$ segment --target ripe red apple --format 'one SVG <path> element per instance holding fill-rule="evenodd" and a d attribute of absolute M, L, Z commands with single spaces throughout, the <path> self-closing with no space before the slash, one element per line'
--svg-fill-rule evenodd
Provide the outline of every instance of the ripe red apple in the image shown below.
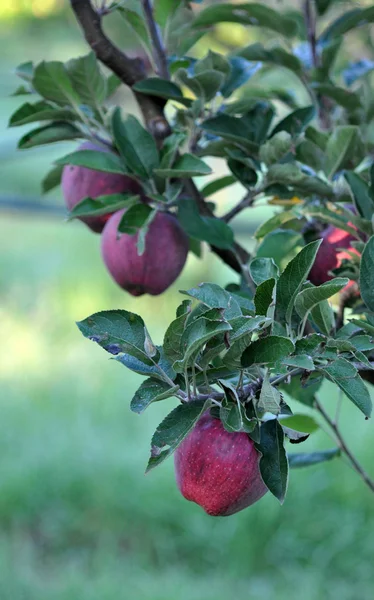
<path fill-rule="evenodd" d="M 105 265 L 115 281 L 124 289 L 134 296 L 139 296 L 145 293 L 156 295 L 160 294 L 168 288 L 180 274 L 185 264 L 189 248 L 188 238 L 175 217 L 164 212 L 159 212 L 151 223 L 146 235 L 145 252 L 140 257 L 136 248 L 138 235 L 118 234 L 118 226 L 125 210 L 121 210 L 114 214 L 108 221 L 104 228 L 102 236 L 102 254 Z"/>
<path fill-rule="evenodd" d="M 328 273 L 339 266 L 344 258 L 350 259 L 349 253 L 337 250 L 340 248 L 349 248 L 350 251 L 354 251 L 350 244 L 356 238 L 347 232 L 330 225 L 322 234 L 322 243 L 317 253 L 316 259 L 308 277 L 311 283 L 315 285 L 320 285 L 332 279 L 334 277 Z"/>
<path fill-rule="evenodd" d="M 137 194 L 140 190 L 138 183 L 125 175 L 101 172 L 78 166 L 66 165 L 63 170 L 62 177 L 62 190 L 67 208 L 71 210 L 81 201 L 87 197 L 96 198 L 100 196 L 119 193 L 130 193 Z M 93 232 L 100 233 L 112 213 L 93 217 L 82 217 L 80 218 Z M 110 149 L 90 142 L 86 142 L 78 147 L 78 150 L 90 150 L 104 152 L 110 152 Z"/>
<path fill-rule="evenodd" d="M 220 420 L 212 417 L 208 411 L 200 418 L 192 431 L 182 442 L 175 452 L 175 467 L 177 484 L 182 494 L 186 499 L 197 503 L 211 516 L 228 516 L 240 511 L 256 502 L 268 491 L 262 479 L 259 470 L 259 454 L 256 449 L 253 442 L 246 433 L 230 433 L 225 430 Z"/>

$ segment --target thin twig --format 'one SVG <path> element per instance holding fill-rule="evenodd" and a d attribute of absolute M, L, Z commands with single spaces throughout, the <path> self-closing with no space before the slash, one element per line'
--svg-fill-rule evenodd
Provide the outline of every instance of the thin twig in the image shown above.
<path fill-rule="evenodd" d="M 320 58 L 318 54 L 316 27 L 316 17 L 315 2 L 312 0 L 305 0 L 304 5 L 304 20 L 314 69 L 318 69 L 320 65 Z M 317 105 L 320 125 L 325 130 L 330 129 L 331 125 L 330 111 L 331 109 L 331 102 L 328 98 L 316 94 L 310 85 L 306 75 L 302 79 L 305 86 L 311 95 L 312 100 L 315 100 Z"/>
<path fill-rule="evenodd" d="M 221 219 L 227 223 L 228 223 L 237 215 L 243 210 L 252 206 L 256 198 L 261 192 L 260 190 L 252 190 L 247 193 L 240 202 L 229 211 Z"/>
<path fill-rule="evenodd" d="M 154 17 L 152 2 L 151 0 L 142 0 L 143 9 L 149 33 L 152 41 L 153 49 L 153 55 L 157 70 L 160 77 L 169 80 L 170 77 L 167 60 L 167 56 L 159 26 L 156 24 Z"/>
<path fill-rule="evenodd" d="M 304 17 L 307 33 L 308 40 L 311 52 L 312 60 L 314 68 L 318 67 L 319 59 L 317 52 L 316 26 L 316 18 L 315 11 L 313 8 L 313 4 L 312 0 L 305 0 L 304 7 Z"/>
<path fill-rule="evenodd" d="M 374 492 L 374 482 L 365 471 L 352 453 L 347 446 L 345 441 L 340 431 L 338 426 L 330 417 L 316 397 L 314 405 L 316 409 L 320 414 L 329 426 L 333 432 L 339 447 L 341 451 L 349 460 L 351 464 L 354 469 L 360 476 L 372 492 Z"/>

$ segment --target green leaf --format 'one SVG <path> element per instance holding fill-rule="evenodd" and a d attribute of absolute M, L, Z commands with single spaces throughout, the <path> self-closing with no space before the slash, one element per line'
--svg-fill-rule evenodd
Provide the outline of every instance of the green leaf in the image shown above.
<path fill-rule="evenodd" d="M 56 187 L 60 185 L 63 167 L 61 166 L 55 166 L 49 171 L 43 179 L 41 186 L 43 195 Z"/>
<path fill-rule="evenodd" d="M 370 417 L 372 408 L 372 404 L 369 393 L 364 383 L 355 367 L 345 359 L 340 357 L 330 365 L 320 370 L 342 390 L 353 403 L 363 412 L 366 417 Z"/>
<path fill-rule="evenodd" d="M 222 359 L 225 364 L 233 364 L 241 355 L 243 351 L 251 342 L 251 334 L 262 330 L 270 326 L 272 321 L 271 319 L 261 316 L 254 317 L 248 316 L 240 316 L 229 320 L 229 324 L 232 329 L 226 334 L 225 338 L 221 335 L 211 339 L 207 344 L 205 349 L 199 362 L 200 366 L 205 369 L 213 360 L 217 356 L 223 352 L 230 343 L 230 347 Z M 239 362 L 238 368 L 241 366 Z"/>
<path fill-rule="evenodd" d="M 301 355 L 305 354 L 309 355 L 314 356 L 321 353 L 321 344 L 326 344 L 326 339 L 322 334 L 313 333 L 302 338 L 296 341 L 295 348 L 295 352 L 297 355 Z"/>
<path fill-rule="evenodd" d="M 361 160 L 357 151 L 357 148 L 360 143 L 361 139 L 359 128 L 356 126 L 350 125 L 336 126 L 327 143 L 326 150 L 325 173 L 330 178 L 339 170 L 345 167 L 351 168 L 352 156 L 358 164 Z"/>
<path fill-rule="evenodd" d="M 231 69 L 230 73 L 226 76 L 226 80 L 221 88 L 220 92 L 224 98 L 228 98 L 233 95 L 234 92 L 247 83 L 250 78 L 255 74 L 258 69 L 258 65 L 250 62 L 239 56 L 231 56 L 229 59 L 229 64 Z"/>
<path fill-rule="evenodd" d="M 256 310 L 256 315 L 262 315 L 266 316 L 268 314 L 268 310 L 273 300 L 274 293 L 274 289 L 276 282 L 274 278 L 263 281 L 258 286 L 255 293 L 254 302 Z"/>
<path fill-rule="evenodd" d="M 285 435 L 290 441 L 291 444 L 297 444 L 301 443 L 305 441 L 309 438 L 309 434 L 305 432 L 303 432 L 297 431 L 288 427 L 283 424 L 282 423 L 282 428 Z"/>
<path fill-rule="evenodd" d="M 216 308 L 225 309 L 225 314 L 231 314 L 226 318 L 232 318 L 243 315 L 237 302 L 231 294 L 218 285 L 213 283 L 201 283 L 198 287 L 187 290 L 181 290 L 181 293 L 197 300 L 201 302 L 210 308 Z"/>
<path fill-rule="evenodd" d="M 190 106 L 192 104 L 192 100 L 188 98 L 184 98 L 183 93 L 179 86 L 172 82 L 158 77 L 152 77 L 138 82 L 133 86 L 132 90 L 151 96 L 159 97 L 168 100 L 174 100 L 186 106 Z"/>
<path fill-rule="evenodd" d="M 238 52 L 236 54 L 244 58 L 248 61 L 258 61 L 266 63 L 270 63 L 287 68 L 296 73 L 302 73 L 302 66 L 298 58 L 288 52 L 281 46 L 275 46 L 269 49 L 265 49 L 263 45 L 258 43 L 256 43 L 242 49 Z"/>
<path fill-rule="evenodd" d="M 130 235 L 135 235 L 138 233 L 139 229 L 143 227 L 153 210 L 149 205 L 141 203 L 136 203 L 131 206 L 123 215 L 118 225 L 118 233 L 124 233 Z M 130 203 L 132 199 L 130 196 Z"/>
<path fill-rule="evenodd" d="M 223 189 L 235 183 L 237 179 L 231 175 L 226 175 L 209 183 L 200 190 L 200 192 L 204 197 L 208 197 L 213 195 Z"/>
<path fill-rule="evenodd" d="M 70 105 L 77 107 L 81 102 L 80 96 L 73 87 L 72 82 L 65 66 L 62 62 L 56 61 L 42 61 L 35 69 L 32 80 L 32 86 L 42 97 L 61 105 Z"/>
<path fill-rule="evenodd" d="M 220 114 L 220 115 L 204 121 L 199 126 L 205 131 L 213 135 L 221 137 L 226 140 L 236 142 L 251 151 L 257 153 L 258 151 L 258 144 L 251 140 L 252 133 L 248 125 L 244 122 L 242 118 L 233 117 L 225 114 Z"/>
<path fill-rule="evenodd" d="M 54 162 L 58 165 L 70 165 L 79 166 L 91 169 L 95 171 L 99 171 L 117 174 L 125 174 L 125 169 L 121 158 L 113 152 L 102 152 L 94 150 L 79 150 L 66 155 Z"/>
<path fill-rule="evenodd" d="M 239 159 L 229 158 L 227 164 L 229 168 L 237 180 L 245 187 L 249 190 L 256 184 L 257 180 L 257 174 L 255 169 L 248 163 L 252 162 L 251 159 L 247 159 L 243 160 Z M 234 153 L 229 152 L 230 155 Z"/>
<path fill-rule="evenodd" d="M 117 8 L 122 16 L 126 21 L 129 26 L 137 36 L 145 49 L 151 51 L 151 43 L 149 34 L 147 28 L 145 24 L 143 15 L 136 10 L 132 10 L 128 7 L 119 5 Z M 130 7 L 132 8 L 134 6 L 136 8 L 134 4 Z"/>
<path fill-rule="evenodd" d="M 263 481 L 273 495 L 282 503 L 283 503 L 286 494 L 288 482 L 288 462 L 287 455 L 284 448 L 284 435 L 283 430 L 277 419 L 272 419 L 262 424 L 260 429 L 261 435 L 260 442 L 256 444 L 256 448 L 262 455 L 259 462 L 260 471 Z"/>
<path fill-rule="evenodd" d="M 295 414 L 291 416 L 282 416 L 280 421 L 282 425 L 286 425 L 287 427 L 297 431 L 303 432 L 311 434 L 319 429 L 319 425 L 314 418 L 308 415 L 300 414 Z"/>
<path fill-rule="evenodd" d="M 311 371 L 313 371 L 315 368 L 313 361 L 309 356 L 305 355 L 299 355 L 295 356 L 292 356 L 287 358 L 282 361 L 282 364 L 284 364 L 288 366 L 292 366 L 292 367 L 305 369 Z"/>
<path fill-rule="evenodd" d="M 271 135 L 273 135 L 281 131 L 286 131 L 293 137 L 299 136 L 306 128 L 309 123 L 314 119 L 315 115 L 315 110 L 314 106 L 306 106 L 308 107 L 299 108 L 291 113 L 277 124 L 273 131 Z"/>
<path fill-rule="evenodd" d="M 280 320 L 284 319 L 290 323 L 296 297 L 307 278 L 310 270 L 315 260 L 317 252 L 322 240 L 317 240 L 307 245 L 298 253 L 296 257 L 289 262 L 286 268 L 279 278 L 277 286 L 277 312 Z"/>
<path fill-rule="evenodd" d="M 232 67 L 228 59 L 223 55 L 209 50 L 208 54 L 202 59 L 197 61 L 194 66 L 194 73 L 199 74 L 211 70 L 219 71 L 225 76 L 231 75 Z"/>
<path fill-rule="evenodd" d="M 129 169 L 136 174 L 145 179 L 149 179 L 154 169 L 158 168 L 159 162 L 159 153 L 154 139 L 150 133 L 145 129 L 134 116 L 129 115 L 123 120 L 120 109 L 117 107 L 114 111 L 112 117 L 112 126 L 115 142 Z"/>
<path fill-rule="evenodd" d="M 322 333 L 328 336 L 331 332 L 335 325 L 335 321 L 334 312 L 331 306 L 327 300 L 321 302 L 312 309 L 311 314 L 312 318 L 314 322 Z"/>
<path fill-rule="evenodd" d="M 268 165 L 274 164 L 279 161 L 289 153 L 293 145 L 292 139 L 290 134 L 285 131 L 280 131 L 272 136 L 266 143 L 261 146 L 259 155 L 260 161 Z"/>
<path fill-rule="evenodd" d="M 227 406 L 221 406 L 219 410 L 219 416 L 225 430 L 231 433 L 240 432 L 244 432 L 251 433 L 256 426 L 256 421 L 254 420 L 252 421 L 247 418 L 245 411 L 244 406 L 239 403 L 236 404 L 232 403 L 228 403 Z"/>
<path fill-rule="evenodd" d="M 367 307 L 372 311 L 374 311 L 374 271 L 373 267 L 374 263 L 374 236 L 372 236 L 366 244 L 361 257 L 360 272 L 360 277 L 359 284 L 361 296 Z"/>
<path fill-rule="evenodd" d="M 156 22 L 163 28 L 167 25 L 168 21 L 183 3 L 183 0 L 155 0 L 154 5 L 154 14 Z"/>
<path fill-rule="evenodd" d="M 181 337 L 181 347 L 183 358 L 177 361 L 173 364 L 173 367 L 176 372 L 183 372 L 192 363 L 193 363 L 198 353 L 207 342 L 213 337 L 220 333 L 226 332 L 231 330 L 231 326 L 225 320 L 215 321 L 202 317 L 187 326 Z"/>
<path fill-rule="evenodd" d="M 22 79 L 28 82 L 31 82 L 33 78 L 34 70 L 33 62 L 32 61 L 28 61 L 17 66 L 15 70 L 15 74 Z"/>
<path fill-rule="evenodd" d="M 172 380 L 176 379 L 176 374 L 170 362 L 165 355 L 162 347 L 157 347 L 157 352 L 159 353 L 160 357 L 157 363 L 146 364 L 141 360 L 129 354 L 123 353 L 114 356 L 113 359 L 122 364 L 127 368 L 140 375 L 147 377 L 151 377 L 160 381 L 165 381 L 165 376 L 164 374 Z"/>
<path fill-rule="evenodd" d="M 173 167 L 168 169 L 156 168 L 154 170 L 154 174 L 163 178 L 191 178 L 191 177 L 208 175 L 212 173 L 212 169 L 202 160 L 191 154 L 185 153 L 174 163 Z"/>
<path fill-rule="evenodd" d="M 234 235 L 232 230 L 228 224 L 221 220 L 214 217 L 209 217 L 201 216 L 194 200 L 185 198 L 179 202 L 178 213 L 178 218 L 183 228 L 189 236 L 198 240 L 207 242 L 212 245 L 220 248 L 229 249 L 232 247 L 234 240 Z"/>
<path fill-rule="evenodd" d="M 225 397 L 219 410 L 219 416 L 225 429 L 230 433 L 241 432 L 251 433 L 257 425 L 257 419 L 249 419 L 246 413 L 245 407 L 240 403 L 236 389 L 233 384 L 227 381 L 220 381 L 218 383 L 225 393 Z"/>
<path fill-rule="evenodd" d="M 366 331 L 371 335 L 373 336 L 374 334 L 374 326 L 370 324 L 366 321 L 355 319 L 351 319 L 350 323 L 352 323 L 358 326 L 365 331 Z"/>
<path fill-rule="evenodd" d="M 256 413 L 259 409 L 263 415 L 267 412 L 278 415 L 280 411 L 281 395 L 277 388 L 271 385 L 270 380 L 270 376 L 269 371 L 266 371 L 266 374 L 263 380 L 260 395 L 256 408 Z"/>
<path fill-rule="evenodd" d="M 305 196 L 317 195 L 328 198 L 333 196 L 334 192 L 331 186 L 321 179 L 315 176 L 310 176 L 305 174 L 300 167 L 293 163 L 289 163 L 285 164 L 274 164 L 270 166 L 267 175 L 267 181 L 268 185 L 277 183 L 282 185 L 291 186 L 297 191 Z"/>
<path fill-rule="evenodd" d="M 295 156 L 297 161 L 312 168 L 316 172 L 323 171 L 325 156 L 324 152 L 319 148 L 319 146 L 310 140 L 305 138 L 297 145 L 296 152 Z"/>
<path fill-rule="evenodd" d="M 243 367 L 249 367 L 255 364 L 266 364 L 275 362 L 279 360 L 283 359 L 294 351 L 294 345 L 292 341 L 285 337 L 273 335 L 269 335 L 254 342 L 244 351 L 241 362 Z"/>
<path fill-rule="evenodd" d="M 210 401 L 196 401 L 188 403 L 180 404 L 165 418 L 157 428 L 152 438 L 151 445 L 151 454 L 146 471 L 147 472 L 160 464 L 174 452 L 183 440 L 193 428 L 200 417 L 210 406 Z"/>
<path fill-rule="evenodd" d="M 249 262 L 249 267 L 251 276 L 256 285 L 259 285 L 264 282 L 270 279 L 277 279 L 279 275 L 279 271 L 277 266 L 272 258 L 265 258 L 267 257 L 260 258 L 256 257 Z"/>
<path fill-rule="evenodd" d="M 200 84 L 205 102 L 210 102 L 217 94 L 222 87 L 224 83 L 225 77 L 223 73 L 219 71 L 209 70 L 195 75 L 194 79 Z"/>
<path fill-rule="evenodd" d="M 343 14 L 330 24 L 320 37 L 320 43 L 324 43 L 335 37 L 339 37 L 357 27 L 374 22 L 374 7 L 371 6 L 365 9 L 355 8 L 349 11 L 345 11 Z"/>
<path fill-rule="evenodd" d="M 69 213 L 69 219 L 78 218 L 89 216 L 97 216 L 106 215 L 128 207 L 135 203 L 139 200 L 139 196 L 135 196 L 130 194 L 113 194 L 107 195 L 100 196 L 94 199 L 88 197 L 79 202 Z"/>
<path fill-rule="evenodd" d="M 44 101 L 40 101 L 33 104 L 27 102 L 15 111 L 10 118 L 8 126 L 12 127 L 24 125 L 29 123 L 54 120 L 55 121 L 67 121 L 76 119 L 75 113 L 67 109 L 60 109 L 56 108 Z"/>
<path fill-rule="evenodd" d="M 288 454 L 289 468 L 299 468 L 303 467 L 310 466 L 331 460 L 336 457 L 340 456 L 341 452 L 339 448 L 335 448 L 323 451 L 319 451 L 308 453 L 294 453 Z"/>
<path fill-rule="evenodd" d="M 27 149 L 38 146 L 63 141 L 67 141 L 75 139 L 82 138 L 82 134 L 80 130 L 70 123 L 61 122 L 61 123 L 52 124 L 35 129 L 27 133 L 18 141 L 18 149 Z"/>
<path fill-rule="evenodd" d="M 277 267 L 281 267 L 286 258 L 288 258 L 290 254 L 293 254 L 297 248 L 303 244 L 303 242 L 300 233 L 296 232 L 293 230 L 274 230 L 265 236 L 257 250 L 257 258 L 271 258 L 276 263 Z"/>
<path fill-rule="evenodd" d="M 351 189 L 354 199 L 356 207 L 360 215 L 366 219 L 371 220 L 374 212 L 374 190 L 357 174 L 351 171 L 346 171 L 344 175 Z"/>
<path fill-rule="evenodd" d="M 264 223 L 256 230 L 255 235 L 256 239 L 260 239 L 264 237 L 285 223 L 291 220 L 294 220 L 296 216 L 292 209 L 287 211 L 283 211 L 274 215 Z"/>
<path fill-rule="evenodd" d="M 134 412 L 140 414 L 152 403 L 175 396 L 177 391 L 179 390 L 179 386 L 170 387 L 167 383 L 149 378 L 142 383 L 136 392 L 131 402 L 130 408 Z"/>
<path fill-rule="evenodd" d="M 313 207 L 312 205 L 307 208 L 302 209 L 305 214 L 311 217 L 319 218 L 321 220 L 332 225 L 349 233 L 353 236 L 357 238 L 357 232 L 354 228 L 347 224 L 347 219 L 341 214 L 332 211 L 322 206 L 317 206 Z M 355 221 L 355 216 L 351 213 L 351 219 Z"/>
<path fill-rule="evenodd" d="M 336 278 L 315 287 L 309 287 L 299 292 L 295 300 L 295 308 L 300 317 L 303 318 L 318 304 L 336 294 L 341 290 L 349 283 L 349 279 L 345 278 Z"/>
<path fill-rule="evenodd" d="M 100 69 L 94 52 L 91 52 L 86 55 L 68 61 L 65 66 L 74 88 L 82 103 L 88 106 L 92 107 L 100 112 L 101 106 L 106 98 L 107 94 L 107 84 L 106 79 Z"/>
<path fill-rule="evenodd" d="M 332 99 L 338 104 L 344 108 L 348 110 L 353 111 L 361 107 L 361 100 L 357 93 L 353 92 L 337 86 L 326 83 L 316 83 L 312 85 L 316 92 L 321 95 Z"/>
<path fill-rule="evenodd" d="M 152 365 L 156 362 L 146 353 L 146 340 L 148 336 L 143 319 L 139 316 L 133 313 L 123 310 L 110 310 L 96 313 L 85 319 L 76 323 L 83 336 L 97 343 L 109 353 L 115 355 L 121 353 L 125 353 L 137 359 L 146 365 Z"/>
<path fill-rule="evenodd" d="M 286 36 L 292 36 L 296 34 L 297 29 L 295 21 L 265 5 L 256 3 L 234 4 L 236 5 L 226 3 L 208 7 L 200 12 L 192 23 L 193 28 L 208 27 L 223 22 L 230 22 L 267 28 Z"/>
<path fill-rule="evenodd" d="M 21 85 L 16 88 L 16 89 L 10 96 L 14 97 L 17 96 L 27 95 L 31 95 L 33 94 L 33 90 L 29 87 L 23 86 L 25 85 Z"/>
<path fill-rule="evenodd" d="M 177 360 L 181 360 L 183 357 L 183 352 L 181 346 L 181 341 L 182 335 L 184 331 L 186 320 L 189 313 L 183 313 L 185 314 L 178 315 L 176 319 L 171 322 L 165 334 L 163 346 L 166 357 L 173 363 Z M 189 302 L 188 300 L 183 302 Z"/>

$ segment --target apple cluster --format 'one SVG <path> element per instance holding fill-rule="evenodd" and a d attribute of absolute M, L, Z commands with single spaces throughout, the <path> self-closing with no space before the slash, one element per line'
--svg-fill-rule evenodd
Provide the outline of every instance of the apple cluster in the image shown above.
<path fill-rule="evenodd" d="M 138 255 L 137 244 L 138 235 L 130 235 L 126 233 L 119 233 L 118 228 L 125 209 L 114 213 L 80 218 L 93 232 L 102 234 L 102 257 L 107 269 L 117 284 L 135 297 L 147 293 L 153 295 L 161 294 L 176 280 L 183 268 L 187 258 L 189 247 L 189 240 L 174 215 L 166 212 L 158 212 L 149 227 L 146 237 L 145 250 L 142 255 Z M 102 172 L 79 166 L 68 165 L 63 168 L 62 181 L 62 190 L 66 205 L 70 211 L 85 198 L 95 199 L 101 196 L 115 194 L 142 194 L 141 188 L 137 181 L 125 175 Z M 87 141 L 77 149 L 105 152 L 110 152 L 110 150 Z M 142 202 L 147 202 L 147 198 L 142 197 Z"/>

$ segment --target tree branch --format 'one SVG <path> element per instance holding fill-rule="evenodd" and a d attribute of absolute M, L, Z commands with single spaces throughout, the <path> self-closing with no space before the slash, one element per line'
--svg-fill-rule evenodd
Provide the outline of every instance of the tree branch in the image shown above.
<path fill-rule="evenodd" d="M 102 29 L 102 22 L 101 17 L 94 9 L 90 0 L 70 0 L 72 8 L 78 21 L 82 28 L 86 41 L 95 53 L 99 60 L 121 79 L 121 81 L 131 88 L 139 81 L 147 77 L 146 69 L 142 60 L 137 58 L 130 58 L 111 42 Z M 170 126 L 163 113 L 163 109 L 164 103 L 155 98 L 147 96 L 143 94 L 135 92 L 136 98 L 143 115 L 148 129 L 157 140 L 161 140 L 168 136 L 171 132 Z"/>
<path fill-rule="evenodd" d="M 247 193 L 240 202 L 229 211 L 221 219 L 227 223 L 230 221 L 243 210 L 252 206 L 258 194 L 261 193 L 260 190 L 252 190 Z"/>
<path fill-rule="evenodd" d="M 347 446 L 345 441 L 343 438 L 338 426 L 336 422 L 332 420 L 323 407 L 319 401 L 315 398 L 315 407 L 325 421 L 329 426 L 333 432 L 337 441 L 339 447 L 342 452 L 346 455 L 355 471 L 357 472 L 372 492 L 374 492 L 374 482 L 365 471 L 352 453 Z"/>

